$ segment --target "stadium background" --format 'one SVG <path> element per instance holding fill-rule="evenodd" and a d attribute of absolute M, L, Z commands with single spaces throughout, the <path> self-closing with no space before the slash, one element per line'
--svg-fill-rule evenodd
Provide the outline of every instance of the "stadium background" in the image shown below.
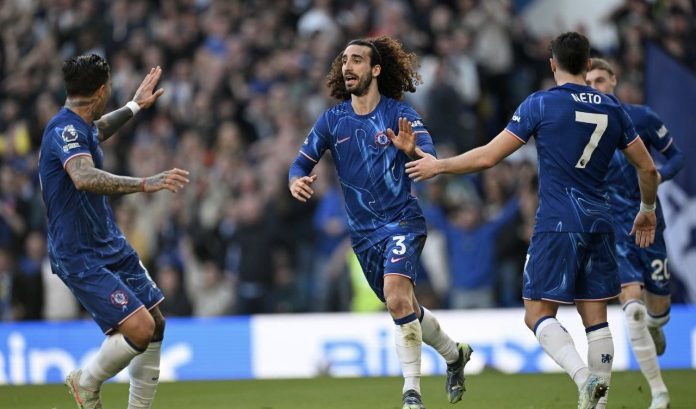
<path fill-rule="evenodd" d="M 696 155 L 692 137 L 696 102 L 696 32 L 693 0 L 596 0 L 583 2 L 539 0 L 288 1 L 131 1 L 15 0 L 0 4 L 0 321 L 0 384 L 57 382 L 70 369 L 93 353 L 102 335 L 85 316 L 61 282 L 51 274 L 46 258 L 45 223 L 36 170 L 38 148 L 44 125 L 65 100 L 59 64 L 67 56 L 95 52 L 108 57 L 114 86 L 110 108 L 122 106 L 132 95 L 147 68 L 162 65 L 164 97 L 103 145 L 106 171 L 143 177 L 174 165 L 191 171 L 191 185 L 178 194 L 130 195 L 111 200 L 120 225 L 167 297 L 161 309 L 169 319 L 164 351 L 162 380 L 335 375 L 391 375 L 399 373 L 390 349 L 389 321 L 383 313 L 362 316 L 355 313 L 380 310 L 350 252 L 340 194 L 328 156 L 318 165 L 317 197 L 307 205 L 294 201 L 287 192 L 287 169 L 315 118 L 332 103 L 323 84 L 330 61 L 350 38 L 377 35 L 393 35 L 420 56 L 423 85 L 408 99 L 423 116 L 443 157 L 485 143 L 505 125 L 516 106 L 530 92 L 553 85 L 548 66 L 548 40 L 564 30 L 579 30 L 589 35 L 596 52 L 616 64 L 620 83 L 617 94 L 625 102 L 648 103 L 662 116 L 687 158 Z M 521 271 L 537 205 L 534 149 L 528 146 L 497 167 L 474 177 L 446 177 L 415 187 L 427 216 L 444 218 L 450 234 L 431 228 L 417 288 L 419 300 L 430 308 L 444 310 L 442 323 L 458 337 L 472 336 L 465 329 L 475 326 L 483 352 L 477 371 L 489 366 L 512 373 L 557 370 L 536 354 L 540 351 L 522 325 L 519 292 Z M 667 219 L 674 299 L 687 305 L 675 308 L 667 333 L 672 344 L 662 363 L 671 368 L 696 368 L 696 320 L 692 303 L 696 296 L 696 165 L 689 161 L 677 179 L 660 187 Z M 273 356 L 275 338 L 296 328 L 302 328 L 313 355 L 299 354 L 302 364 L 284 365 L 281 358 L 304 346 L 290 343 L 270 364 L 258 363 L 258 356 Z M 614 308 L 611 326 L 617 337 L 617 368 L 637 368 L 625 342 L 622 316 Z M 511 200 L 520 204 L 516 211 L 504 212 Z M 425 372 L 441 373 L 435 362 Z M 347 331 L 353 321 L 358 332 Z"/>

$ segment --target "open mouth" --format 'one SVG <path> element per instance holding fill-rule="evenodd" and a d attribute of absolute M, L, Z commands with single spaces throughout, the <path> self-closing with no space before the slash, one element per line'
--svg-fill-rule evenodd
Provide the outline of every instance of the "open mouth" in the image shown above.
<path fill-rule="evenodd" d="M 344 75 L 344 80 L 345 84 L 347 87 L 351 87 L 357 84 L 358 80 L 358 77 L 354 75 L 350 74 L 346 74 L 348 75 Z"/>

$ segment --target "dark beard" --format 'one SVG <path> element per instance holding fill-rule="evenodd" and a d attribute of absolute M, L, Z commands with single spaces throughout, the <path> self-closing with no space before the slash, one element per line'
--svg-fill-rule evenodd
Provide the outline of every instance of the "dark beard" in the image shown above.
<path fill-rule="evenodd" d="M 356 87 L 352 90 L 348 90 L 348 92 L 359 97 L 365 95 L 368 91 L 372 81 L 372 77 L 373 76 L 369 75 L 364 79 L 360 79 Z"/>

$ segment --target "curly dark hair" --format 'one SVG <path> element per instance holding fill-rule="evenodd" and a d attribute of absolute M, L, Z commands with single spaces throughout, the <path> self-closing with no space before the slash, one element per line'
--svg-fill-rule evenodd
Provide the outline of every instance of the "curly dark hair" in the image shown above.
<path fill-rule="evenodd" d="M 418 72 L 419 64 L 415 53 L 410 53 L 404 50 L 401 44 L 397 40 L 384 36 L 374 38 L 354 40 L 348 43 L 346 47 L 352 45 L 361 45 L 371 48 L 370 62 L 371 66 L 381 65 L 381 71 L 377 79 L 378 87 L 381 94 L 394 99 L 400 100 L 405 92 L 414 92 L 417 85 L 422 83 L 421 77 Z M 346 90 L 342 72 L 342 51 L 333 62 L 329 73 L 326 78 L 326 85 L 331 91 L 331 96 L 339 100 L 346 100 L 351 98 L 351 94 Z"/>

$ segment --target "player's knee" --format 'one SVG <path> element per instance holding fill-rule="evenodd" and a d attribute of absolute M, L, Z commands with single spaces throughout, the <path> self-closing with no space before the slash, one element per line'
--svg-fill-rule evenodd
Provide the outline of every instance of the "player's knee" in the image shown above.
<path fill-rule="evenodd" d="M 128 335 L 128 338 L 139 347 L 144 348 L 150 343 L 153 337 L 155 330 L 155 322 L 152 316 L 151 317 L 149 314 L 141 316 L 143 317 L 138 321 L 136 326 L 132 329 Z"/>
<path fill-rule="evenodd" d="M 629 323 L 633 322 L 636 323 L 644 323 L 646 320 L 646 315 L 647 311 L 645 305 L 640 301 L 636 300 L 632 300 L 625 303 L 623 307 L 624 313 Z"/>
<path fill-rule="evenodd" d="M 404 296 L 399 294 L 394 294 L 386 297 L 386 302 L 387 308 L 391 315 L 396 318 L 400 318 L 414 312 L 411 300 L 411 297 Z"/>

